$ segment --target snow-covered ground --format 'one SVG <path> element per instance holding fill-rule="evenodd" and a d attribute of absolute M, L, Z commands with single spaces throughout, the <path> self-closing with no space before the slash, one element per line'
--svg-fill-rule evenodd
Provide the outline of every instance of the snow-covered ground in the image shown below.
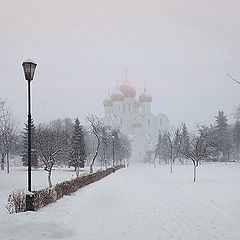
<path fill-rule="evenodd" d="M 8 196 L 12 191 L 17 189 L 22 190 L 26 190 L 27 186 L 27 167 L 12 167 L 9 174 L 6 173 L 6 171 L 0 171 L 0 217 L 4 214 L 8 214 L 7 208 L 5 208 L 7 201 Z M 52 183 L 54 184 L 77 177 L 73 168 L 68 168 L 66 167 L 62 168 L 54 168 L 52 172 Z M 48 181 L 47 179 L 48 173 L 42 169 L 32 169 L 32 189 L 40 189 L 48 187 Z M 84 174 L 89 173 L 89 167 L 87 167 L 83 169 L 82 168 L 80 174 Z M 97 165 L 94 170 L 100 169 Z"/>
<path fill-rule="evenodd" d="M 198 178 L 196 183 L 192 181 L 192 165 L 174 166 L 173 174 L 169 174 L 169 166 L 161 165 L 156 167 L 143 165 L 135 166 L 120 170 L 109 176 L 80 190 L 71 196 L 67 196 L 57 202 L 46 207 L 37 212 L 31 212 L 0 216 L 0 239 L 25 239 L 71 239 L 94 240 L 116 240 L 120 239 L 129 240 L 165 240 L 169 239 L 200 240 L 209 240 L 214 239 L 231 240 L 240 239 L 240 190 L 239 186 L 240 178 L 240 164 L 204 164 L 198 167 Z"/>

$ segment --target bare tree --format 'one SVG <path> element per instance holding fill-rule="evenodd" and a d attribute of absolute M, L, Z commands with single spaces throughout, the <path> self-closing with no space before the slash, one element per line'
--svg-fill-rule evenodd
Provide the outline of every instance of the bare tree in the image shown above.
<path fill-rule="evenodd" d="M 6 101 L 1 100 L 0 105 L 0 136 L 1 156 L 1 170 L 4 170 L 4 159 L 6 156 L 7 160 L 7 173 L 9 173 L 10 164 L 9 163 L 9 156 L 10 152 L 14 146 L 16 140 L 18 129 L 18 127 L 16 123 L 13 119 L 13 117 L 6 103 Z"/>
<path fill-rule="evenodd" d="M 44 170 L 48 172 L 48 179 L 49 187 L 52 187 L 51 176 L 53 166 L 56 162 L 58 156 L 59 158 L 65 152 L 66 148 L 66 136 L 63 130 L 52 122 L 51 124 L 46 125 L 42 125 L 40 124 L 36 129 L 36 148 L 37 154 L 44 166 Z"/>
<path fill-rule="evenodd" d="M 101 144 L 99 149 L 100 161 L 102 166 L 102 168 L 104 164 L 106 169 L 107 169 L 109 162 L 112 157 L 112 131 L 111 127 L 102 126 L 101 140 Z"/>
<path fill-rule="evenodd" d="M 122 151 L 122 155 L 124 162 L 124 164 L 125 168 L 128 163 L 129 159 L 131 155 L 131 145 L 130 140 L 129 140 L 127 135 L 121 135 Z"/>
<path fill-rule="evenodd" d="M 214 144 L 212 140 L 212 134 L 209 128 L 203 127 L 198 127 L 198 135 L 196 136 L 191 140 L 189 144 L 182 153 L 189 159 L 191 159 L 191 160 L 193 164 L 193 177 L 194 183 L 196 180 L 196 170 L 199 165 L 199 163 L 211 154 L 211 153 L 214 149 Z"/>
<path fill-rule="evenodd" d="M 177 129 L 173 129 L 171 132 L 167 131 L 164 134 L 167 140 L 167 144 L 169 156 L 170 162 L 170 171 L 172 174 L 173 170 L 173 163 L 175 162 L 176 158 L 180 156 L 181 146 L 182 137 L 181 136 L 181 132 L 180 128 L 175 128 Z"/>
<path fill-rule="evenodd" d="M 90 173 L 93 173 L 93 167 L 95 160 L 96 159 L 98 155 L 101 142 L 101 135 L 103 126 L 98 117 L 93 115 L 91 115 L 86 117 L 89 124 L 89 132 L 95 136 L 97 141 L 96 151 L 95 152 L 90 165 Z"/>

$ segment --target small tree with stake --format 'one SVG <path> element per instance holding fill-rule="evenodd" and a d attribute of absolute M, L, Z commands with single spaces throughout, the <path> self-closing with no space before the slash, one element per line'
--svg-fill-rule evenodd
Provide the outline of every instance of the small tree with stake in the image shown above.
<path fill-rule="evenodd" d="M 193 177 L 194 183 L 196 180 L 196 170 L 199 165 L 200 162 L 210 155 L 212 150 L 213 150 L 213 144 L 211 131 L 208 128 L 204 127 L 199 127 L 198 130 L 198 135 L 191 140 L 189 144 L 184 150 L 182 153 L 189 159 L 192 161 L 193 165 Z"/>

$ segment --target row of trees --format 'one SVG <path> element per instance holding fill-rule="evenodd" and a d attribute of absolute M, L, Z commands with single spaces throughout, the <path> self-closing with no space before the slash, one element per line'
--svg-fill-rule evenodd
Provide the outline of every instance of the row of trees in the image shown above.
<path fill-rule="evenodd" d="M 170 171 L 172 174 L 173 168 L 173 164 L 177 159 L 182 165 L 185 161 L 190 160 L 192 161 L 194 168 L 194 182 L 196 179 L 196 169 L 201 162 L 202 161 L 225 161 L 226 164 L 228 160 L 229 161 L 239 161 L 240 139 L 240 126 L 239 115 L 236 119 L 236 123 L 233 125 L 229 125 L 227 118 L 223 111 L 219 111 L 214 124 L 209 126 L 197 126 L 196 133 L 190 134 L 185 124 L 178 128 L 176 128 L 171 131 L 167 131 L 163 133 L 159 133 L 158 142 L 156 146 L 154 160 L 154 164 L 156 164 L 157 158 L 159 163 L 163 160 L 166 163 L 170 164 Z"/>
<path fill-rule="evenodd" d="M 130 157 L 131 148 L 130 147 L 130 143 L 127 137 L 121 134 L 119 130 L 104 126 L 98 117 L 92 115 L 87 118 L 88 127 L 81 125 L 78 117 L 73 124 L 72 120 L 67 118 L 62 120 L 60 119 L 35 126 L 33 120 L 31 121 L 32 143 L 32 167 L 38 168 L 39 167 L 43 167 L 48 173 L 48 178 L 49 186 L 52 187 L 51 178 L 52 170 L 54 165 L 67 166 L 74 166 L 77 177 L 79 176 L 80 169 L 84 167 L 86 164 L 90 165 L 90 173 L 92 173 L 94 164 L 97 159 L 100 162 L 102 167 L 112 165 L 113 157 L 113 147 L 115 152 L 115 159 L 117 164 L 121 163 L 126 159 Z M 24 166 L 27 166 L 28 135 L 27 134 L 28 127 L 26 123 L 24 130 L 22 133 L 22 161 Z M 113 144 L 113 136 L 115 140 Z"/>
<path fill-rule="evenodd" d="M 49 186 L 52 187 L 51 178 L 52 170 L 54 165 L 73 167 L 78 178 L 80 171 L 86 164 L 90 166 L 90 171 L 92 174 L 94 163 L 97 161 L 104 167 L 112 166 L 114 157 L 116 165 L 121 163 L 130 157 L 131 151 L 130 143 L 127 137 L 121 133 L 118 129 L 113 129 L 103 124 L 98 117 L 91 115 L 86 118 L 87 122 L 86 126 L 81 125 L 77 117 L 74 122 L 69 118 L 56 120 L 46 123 L 35 125 L 33 120 L 31 121 L 32 163 L 32 167 L 36 168 L 43 167 L 48 173 L 48 178 Z M 15 121 L 6 101 L 0 99 L 0 143 L 1 171 L 6 167 L 9 174 L 9 153 L 21 155 L 23 166 L 28 166 L 28 158 L 27 154 L 28 148 L 28 127 L 27 123 L 21 132 Z"/>

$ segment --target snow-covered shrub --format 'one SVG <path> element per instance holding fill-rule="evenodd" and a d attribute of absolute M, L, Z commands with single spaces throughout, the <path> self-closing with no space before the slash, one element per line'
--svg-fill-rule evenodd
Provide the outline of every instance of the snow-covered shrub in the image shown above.
<path fill-rule="evenodd" d="M 18 191 L 14 191 L 8 196 L 8 200 L 7 205 L 6 207 L 10 214 L 14 213 L 23 212 L 26 210 L 26 195 L 24 191 L 25 190 L 16 190 Z"/>
<path fill-rule="evenodd" d="M 99 171 L 92 174 L 87 175 L 75 178 L 71 180 L 56 184 L 53 188 L 47 188 L 36 191 L 33 191 L 34 195 L 34 205 L 35 211 L 47 205 L 56 201 L 64 196 L 69 195 L 75 192 L 79 189 L 87 185 L 95 182 L 109 175 L 113 172 L 113 167 L 108 169 Z M 8 201 L 7 208 L 10 213 L 24 212 L 26 209 L 26 194 L 22 191 L 16 191 L 9 195 Z M 124 167 L 124 165 L 120 165 L 115 167 L 115 171 L 120 169 Z"/>
<path fill-rule="evenodd" d="M 47 188 L 36 191 L 33 191 L 34 195 L 34 209 L 36 210 L 56 201 L 56 196 L 54 188 Z"/>

